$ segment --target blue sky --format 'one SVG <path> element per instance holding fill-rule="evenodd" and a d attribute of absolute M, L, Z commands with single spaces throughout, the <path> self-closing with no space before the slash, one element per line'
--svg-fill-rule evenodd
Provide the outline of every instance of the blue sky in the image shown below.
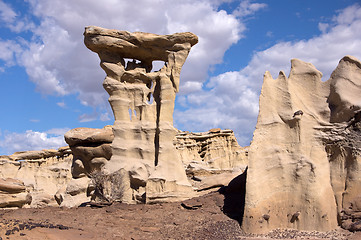
<path fill-rule="evenodd" d="M 182 130 L 203 131 L 216 127 L 229 128 L 234 130 L 240 145 L 249 145 L 256 122 L 258 111 L 258 99 L 263 79 L 263 73 L 267 70 L 276 78 L 280 69 L 289 72 L 291 59 L 296 58 L 313 63 L 324 75 L 323 80 L 327 80 L 341 58 L 348 54 L 361 59 L 361 4 L 354 0 L 329 1 L 325 0 L 193 0 L 135 0 L 131 1 L 97 0 L 0 0 L 0 154 L 10 154 L 16 151 L 55 148 L 65 145 L 63 135 L 67 130 L 78 127 L 91 127 L 98 128 L 113 124 L 114 119 L 102 84 L 105 74 L 99 66 L 98 56 L 84 47 L 82 34 L 85 26 L 92 25 L 122 30 L 150 32 L 160 34 L 168 34 L 176 32 L 191 31 L 199 36 L 199 42 L 192 50 L 182 71 L 180 91 L 177 97 L 174 118 L 176 127 Z"/>

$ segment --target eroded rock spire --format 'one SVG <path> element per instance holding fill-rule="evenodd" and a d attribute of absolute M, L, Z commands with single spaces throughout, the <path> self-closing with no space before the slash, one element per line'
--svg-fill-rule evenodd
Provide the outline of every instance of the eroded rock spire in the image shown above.
<path fill-rule="evenodd" d="M 124 194 L 119 200 L 127 202 L 144 201 L 170 201 L 190 197 L 192 189 L 188 181 L 182 164 L 175 153 L 173 142 L 176 130 L 173 126 L 173 116 L 175 96 L 179 89 L 179 80 L 180 72 L 192 46 L 198 42 L 197 36 L 188 32 L 169 35 L 160 35 L 138 32 L 132 32 L 112 30 L 91 26 L 85 28 L 84 37 L 85 45 L 91 50 L 98 53 L 103 68 L 107 75 L 103 83 L 104 87 L 110 96 L 109 101 L 113 110 L 115 118 L 113 129 L 115 138 L 112 144 L 113 156 L 104 166 L 102 170 L 104 174 L 113 174 L 118 171 L 122 179 L 122 186 Z M 158 71 L 152 72 L 152 61 L 164 61 L 164 66 Z M 112 195 L 112 189 L 116 186 L 109 186 L 108 194 Z"/>

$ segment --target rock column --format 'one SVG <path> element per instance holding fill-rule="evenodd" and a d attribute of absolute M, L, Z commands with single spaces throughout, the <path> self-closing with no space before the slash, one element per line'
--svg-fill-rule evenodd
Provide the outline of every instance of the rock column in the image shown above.
<path fill-rule="evenodd" d="M 110 95 L 109 100 L 115 116 L 115 122 L 113 127 L 114 139 L 112 146 L 113 157 L 104 165 L 102 170 L 104 174 L 111 174 L 118 173 L 121 178 L 122 186 L 110 186 L 107 191 L 110 195 L 114 187 L 121 187 L 123 194 L 118 200 L 130 203 L 141 201 L 151 202 L 180 200 L 191 196 L 192 189 L 186 177 L 185 171 L 173 145 L 176 130 L 173 126 L 173 114 L 175 97 L 179 87 L 179 78 L 181 69 L 192 46 L 196 44 L 198 40 L 197 36 L 191 33 L 178 33 L 171 35 L 160 35 L 138 32 L 117 31 L 92 26 L 85 29 L 85 45 L 91 50 L 97 53 L 101 60 L 101 66 L 107 75 L 103 83 L 104 88 Z M 152 61 L 164 61 L 164 66 L 158 71 L 152 72 Z"/>

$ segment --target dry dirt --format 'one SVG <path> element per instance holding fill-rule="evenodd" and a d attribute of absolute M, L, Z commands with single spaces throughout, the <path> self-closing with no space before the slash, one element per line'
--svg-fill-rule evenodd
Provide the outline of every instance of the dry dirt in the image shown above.
<path fill-rule="evenodd" d="M 101 239 L 190 239 L 245 239 L 249 240 L 278 238 L 285 239 L 361 239 L 361 233 L 352 233 L 342 230 L 337 230 L 325 233 L 315 232 L 301 232 L 293 230 L 276 230 L 263 236 L 251 236 L 243 233 L 237 220 L 242 215 L 239 207 L 228 203 L 231 196 L 226 197 L 216 191 L 203 196 L 182 202 L 147 205 L 130 205 L 119 203 L 100 208 L 90 206 L 69 209 L 65 208 L 55 208 L 51 207 L 39 209 L 14 209 L 0 210 L 0 240 L 11 239 L 23 240 L 28 239 Z M 234 200 L 240 196 L 233 196 Z M 229 213 L 228 217 L 224 212 Z"/>

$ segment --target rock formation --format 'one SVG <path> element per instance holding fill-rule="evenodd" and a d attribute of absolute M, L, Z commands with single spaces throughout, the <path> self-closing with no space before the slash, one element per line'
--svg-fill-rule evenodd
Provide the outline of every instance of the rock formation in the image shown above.
<path fill-rule="evenodd" d="M 71 130 L 66 133 L 64 137 L 66 142 L 68 143 L 73 155 L 72 172 L 73 178 L 90 177 L 94 171 L 98 171 L 109 161 L 112 155 L 111 144 L 114 138 L 113 132 L 111 126 L 106 126 L 102 129 L 84 128 L 76 128 Z"/>
<path fill-rule="evenodd" d="M 58 190 L 65 186 L 71 181 L 72 177 L 70 169 L 72 160 L 71 152 L 68 147 L 64 147 L 57 150 L 30 151 L 24 152 L 17 152 L 9 156 L 0 156 L 0 196 L 0 207 L 32 207 L 59 206 L 54 196 Z M 10 186 L 5 189 L 4 186 Z"/>
<path fill-rule="evenodd" d="M 338 224 L 351 227 L 350 219 L 360 210 L 361 184 L 361 170 L 360 145 L 361 140 L 360 121 L 358 115 L 361 108 L 361 62 L 350 56 L 346 56 L 341 61 L 329 80 L 325 82 L 321 81 L 322 74 L 311 64 L 295 59 L 291 61 L 291 71 L 288 78 L 282 71 L 275 81 L 268 71 L 264 76 L 264 81 L 260 98 L 260 107 L 257 125 L 249 151 L 249 162 L 247 175 L 245 207 L 242 227 L 246 232 L 257 233 L 267 232 L 277 228 L 293 228 L 303 230 L 313 230 L 326 231 L 336 228 Z"/>
<path fill-rule="evenodd" d="M 18 152 L 8 156 L 0 156 L 0 192 L 1 198 L 0 207 L 42 207 L 49 206 L 76 207 L 83 203 L 88 202 L 96 195 L 95 191 L 97 179 L 110 181 L 112 177 L 104 178 L 98 174 L 107 161 L 112 157 L 111 145 L 114 138 L 111 126 L 107 126 L 102 129 L 80 128 L 72 129 L 65 134 L 65 140 L 71 147 L 62 147 L 58 150 L 48 149 L 50 150 Z M 189 195 L 202 195 L 215 188 L 227 185 L 229 181 L 242 172 L 247 164 L 248 147 L 243 148 L 239 146 L 231 130 L 212 130 L 202 133 L 195 133 L 178 131 L 173 141 L 176 153 L 183 162 L 183 171 L 186 172 L 193 189 L 197 191 Z M 10 188 L 2 188 L 2 181 L 9 183 L 15 183 L 20 186 L 24 186 L 17 192 L 5 190 Z M 143 200 L 139 197 L 138 201 Z"/>
<path fill-rule="evenodd" d="M 173 115 L 175 96 L 178 91 L 180 71 L 192 46 L 196 44 L 198 40 L 197 36 L 191 33 L 178 33 L 171 35 L 159 35 L 147 33 L 111 30 L 92 26 L 86 28 L 84 34 L 84 42 L 87 47 L 98 54 L 101 61 L 100 65 L 107 75 L 103 83 L 104 87 L 110 96 L 109 100 L 115 116 L 115 122 L 113 127 L 114 139 L 112 146 L 112 158 L 107 161 L 102 169 L 103 174 L 108 175 L 119 173 L 122 179 L 123 195 L 120 200 L 127 202 L 134 202 L 138 199 L 144 199 L 148 202 L 180 200 L 191 197 L 192 189 L 172 143 L 177 130 L 173 126 Z M 165 61 L 164 66 L 158 71 L 152 72 L 152 61 Z M 115 186 L 111 186 L 104 190 L 113 198 L 111 189 Z M 127 58 L 133 60 L 127 62 Z"/>
<path fill-rule="evenodd" d="M 223 130 L 219 129 L 212 129 L 207 132 L 202 132 L 196 133 L 179 131 L 175 139 L 175 145 L 177 150 L 184 165 L 188 166 L 188 168 L 194 168 L 201 167 L 202 169 L 215 170 L 231 170 L 235 168 L 244 167 L 248 164 L 247 156 L 248 154 L 248 147 L 240 147 L 236 139 L 232 130 Z"/>
<path fill-rule="evenodd" d="M 5 178 L 7 179 L 0 178 L 0 208 L 7 207 L 22 207 L 26 204 L 30 204 L 32 200 L 31 195 L 26 192 L 26 188 L 23 182 L 19 180 L 10 178 Z"/>

